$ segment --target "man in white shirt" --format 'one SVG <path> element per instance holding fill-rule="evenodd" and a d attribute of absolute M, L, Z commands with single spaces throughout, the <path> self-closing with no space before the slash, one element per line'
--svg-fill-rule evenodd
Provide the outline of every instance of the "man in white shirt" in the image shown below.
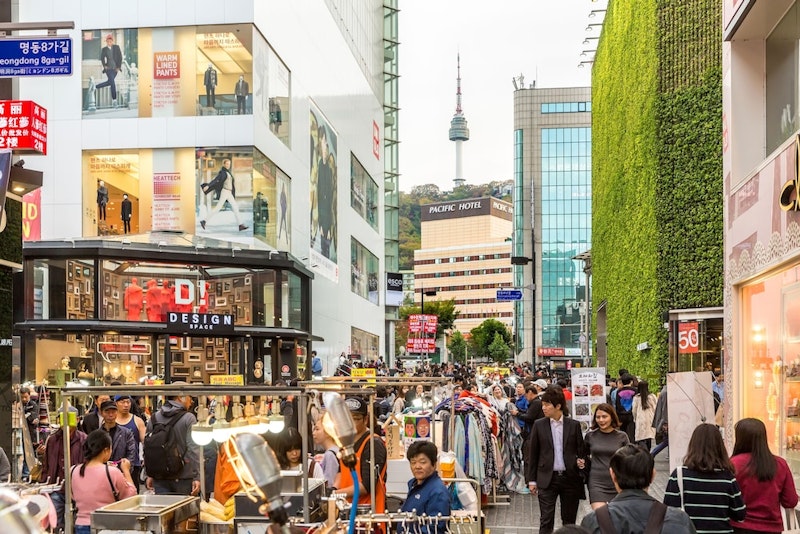
<path fill-rule="evenodd" d="M 526 476 L 531 494 L 538 495 L 540 510 L 540 534 L 552 534 L 554 527 L 556 501 L 560 498 L 562 525 L 575 524 L 580 499 L 585 498 L 582 474 L 586 454 L 580 423 L 565 416 L 563 410 L 566 404 L 562 389 L 557 386 L 549 386 L 540 396 L 542 407 L 545 417 L 536 421 L 532 427 L 528 442 L 528 462 L 526 466 Z"/>

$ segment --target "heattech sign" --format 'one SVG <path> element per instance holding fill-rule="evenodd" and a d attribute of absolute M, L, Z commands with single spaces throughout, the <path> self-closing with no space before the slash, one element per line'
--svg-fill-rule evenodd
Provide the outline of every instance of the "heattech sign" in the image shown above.
<path fill-rule="evenodd" d="M 441 220 L 486 215 L 490 215 L 509 220 L 511 220 L 513 213 L 513 209 L 512 205 L 504 201 L 491 197 L 485 197 L 481 198 L 467 199 L 462 200 L 431 204 L 421 206 L 421 221 Z"/>
<path fill-rule="evenodd" d="M 198 332 L 218 334 L 230 334 L 234 333 L 234 319 L 232 314 L 212 314 L 169 312 L 167 325 L 170 332 L 178 333 L 191 332 Z"/>

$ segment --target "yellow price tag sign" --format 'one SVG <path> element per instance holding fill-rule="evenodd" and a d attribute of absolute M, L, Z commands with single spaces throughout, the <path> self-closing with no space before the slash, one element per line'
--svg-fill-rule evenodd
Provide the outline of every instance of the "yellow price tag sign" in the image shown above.
<path fill-rule="evenodd" d="M 244 379 L 243 375 L 213 375 L 210 377 L 211 385 L 241 386 L 245 385 L 244 384 Z"/>
<path fill-rule="evenodd" d="M 368 378 L 367 382 L 372 384 L 376 384 L 376 375 L 377 377 L 376 369 L 372 368 L 351 368 L 351 377 L 361 377 Z"/>

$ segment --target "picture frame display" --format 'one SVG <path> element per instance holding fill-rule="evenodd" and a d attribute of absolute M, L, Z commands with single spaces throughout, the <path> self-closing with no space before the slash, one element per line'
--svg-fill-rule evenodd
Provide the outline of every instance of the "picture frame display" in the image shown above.
<path fill-rule="evenodd" d="M 226 363 L 224 360 L 221 360 L 217 361 L 217 370 L 223 372 L 225 371 L 226 367 Z"/>
<path fill-rule="evenodd" d="M 205 370 L 208 371 L 215 371 L 217 370 L 217 366 L 216 362 L 212 362 L 206 362 L 205 365 Z"/>
<path fill-rule="evenodd" d="M 172 370 L 172 374 L 174 375 L 178 375 L 185 376 L 189 375 L 190 370 L 189 367 L 179 366 L 181 367 L 173 367 Z"/>
<path fill-rule="evenodd" d="M 183 357 L 183 353 L 181 352 L 172 352 L 171 355 L 171 359 L 172 363 L 182 363 L 184 362 Z"/>
<path fill-rule="evenodd" d="M 205 359 L 208 360 L 213 360 L 214 358 L 214 354 L 213 347 L 209 346 L 205 348 Z"/>
<path fill-rule="evenodd" d="M 201 354 L 197 353 L 188 353 L 188 361 L 201 361 Z"/>

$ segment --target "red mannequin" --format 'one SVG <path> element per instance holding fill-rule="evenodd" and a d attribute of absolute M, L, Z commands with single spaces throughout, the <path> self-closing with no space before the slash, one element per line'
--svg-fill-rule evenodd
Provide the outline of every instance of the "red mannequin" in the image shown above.
<path fill-rule="evenodd" d="M 158 285 L 157 280 L 152 279 L 147 282 L 148 289 L 146 294 L 147 310 L 148 321 L 153 322 L 160 322 L 161 320 L 162 307 L 161 298 L 161 289 Z"/>
<path fill-rule="evenodd" d="M 137 321 L 141 320 L 141 313 L 143 306 L 143 290 L 138 284 L 137 278 L 132 278 L 131 282 L 125 290 L 124 301 L 124 306 L 127 311 L 127 319 L 133 321 Z"/>
<path fill-rule="evenodd" d="M 170 286 L 168 281 L 165 279 L 162 283 L 161 296 L 161 322 L 167 322 L 168 311 L 175 311 L 171 305 L 174 301 L 174 288 Z"/>

